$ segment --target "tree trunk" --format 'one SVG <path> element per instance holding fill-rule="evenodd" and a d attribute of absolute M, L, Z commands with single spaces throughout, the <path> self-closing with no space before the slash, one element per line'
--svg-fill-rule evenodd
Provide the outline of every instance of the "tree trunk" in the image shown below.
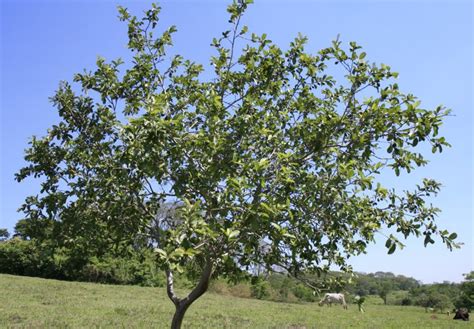
<path fill-rule="evenodd" d="M 176 304 L 176 309 L 172 320 L 171 329 L 180 329 L 182 324 L 182 323 L 185 313 L 190 305 L 190 304 L 187 305 L 180 303 L 179 302 L 177 306 Z"/>
<path fill-rule="evenodd" d="M 211 259 L 206 259 L 206 263 L 205 265 L 198 284 L 190 293 L 188 296 L 182 299 L 178 298 L 174 291 L 174 286 L 173 275 L 170 270 L 166 271 L 167 281 L 167 290 L 168 296 L 175 305 L 175 313 L 173 317 L 171 325 L 171 329 L 180 329 L 182 324 L 183 319 L 186 312 L 190 305 L 207 291 L 213 268 Z"/>

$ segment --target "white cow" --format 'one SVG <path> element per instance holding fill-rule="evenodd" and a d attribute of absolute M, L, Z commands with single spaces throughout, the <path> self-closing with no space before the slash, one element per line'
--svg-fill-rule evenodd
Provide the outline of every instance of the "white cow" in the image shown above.
<path fill-rule="evenodd" d="M 342 304 L 344 309 L 347 309 L 347 305 L 345 299 L 344 294 L 340 293 L 326 293 L 319 303 L 319 306 L 326 304 L 330 306 L 333 304 L 331 303 L 338 303 Z"/>

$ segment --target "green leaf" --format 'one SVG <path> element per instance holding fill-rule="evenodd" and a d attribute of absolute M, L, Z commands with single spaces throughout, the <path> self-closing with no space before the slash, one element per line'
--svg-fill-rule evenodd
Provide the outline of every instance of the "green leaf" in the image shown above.
<path fill-rule="evenodd" d="M 269 163 L 269 160 L 265 158 L 261 159 L 260 159 L 257 164 L 256 169 L 259 170 L 263 169 L 267 167 Z"/>
<path fill-rule="evenodd" d="M 296 236 L 287 232 L 283 234 L 283 236 L 289 238 L 293 240 L 296 240 L 297 239 Z"/>
<path fill-rule="evenodd" d="M 391 246 L 388 251 L 388 254 L 393 254 L 395 252 L 396 248 L 396 244 L 394 243 L 395 244 L 391 244 Z"/>
<path fill-rule="evenodd" d="M 429 233 L 425 235 L 424 244 L 425 248 L 428 244 L 433 244 L 434 242 L 434 241 L 431 237 L 431 233 L 430 235 Z"/>
<path fill-rule="evenodd" d="M 274 211 L 273 210 L 267 203 L 263 202 L 260 204 L 261 208 L 263 208 L 267 214 L 272 214 Z"/>
<path fill-rule="evenodd" d="M 186 252 L 185 251 L 183 248 L 178 248 L 176 249 L 170 254 L 170 258 L 176 259 L 180 258 L 184 256 Z"/>
<path fill-rule="evenodd" d="M 199 251 L 193 248 L 189 248 L 185 249 L 185 250 L 184 254 L 191 257 L 199 253 Z"/>
<path fill-rule="evenodd" d="M 155 248 L 154 251 L 159 255 L 162 257 L 166 258 L 167 257 L 167 253 L 162 249 L 158 248 Z"/>
<path fill-rule="evenodd" d="M 238 189 L 240 188 L 240 184 L 238 180 L 235 178 L 232 178 L 228 179 L 228 181 L 229 185 L 233 187 L 234 188 Z"/>
<path fill-rule="evenodd" d="M 281 229 L 281 226 L 276 223 L 272 222 L 269 224 L 276 229 L 276 230 L 281 231 L 282 227 Z"/>
<path fill-rule="evenodd" d="M 228 238 L 231 239 L 235 238 L 240 235 L 240 231 L 238 230 L 234 230 L 232 231 L 228 234 Z"/>

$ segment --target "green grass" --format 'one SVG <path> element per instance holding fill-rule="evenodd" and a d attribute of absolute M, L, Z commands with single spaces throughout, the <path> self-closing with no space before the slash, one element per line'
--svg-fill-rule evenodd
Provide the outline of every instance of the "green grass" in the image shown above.
<path fill-rule="evenodd" d="M 60 281 L 7 275 L 0 275 L 0 328 L 168 328 L 174 310 L 163 288 L 150 288 L 131 286 L 119 286 Z M 473 323 L 456 321 L 444 314 L 427 314 L 422 308 L 375 305 L 366 305 L 366 313 L 359 313 L 356 306 L 350 304 L 348 312 L 339 307 L 318 307 L 316 303 L 300 304 L 277 303 L 225 296 L 209 293 L 192 305 L 185 317 L 183 328 L 346 328 L 474 328 Z"/>

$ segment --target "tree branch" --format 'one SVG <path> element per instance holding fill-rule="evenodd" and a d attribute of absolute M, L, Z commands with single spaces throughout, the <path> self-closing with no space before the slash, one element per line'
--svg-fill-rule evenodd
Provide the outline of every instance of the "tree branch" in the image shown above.
<path fill-rule="evenodd" d="M 189 305 L 197 299 L 207 291 L 209 284 L 210 278 L 212 274 L 213 268 L 212 260 L 208 257 L 207 257 L 205 262 L 206 262 L 202 273 L 198 284 L 197 285 L 186 298 L 184 298 L 182 302 Z"/>
<path fill-rule="evenodd" d="M 180 300 L 176 294 L 174 290 L 174 282 L 173 273 L 170 271 L 172 270 L 166 270 L 167 286 L 167 294 L 170 300 L 176 305 L 180 304 Z"/>

